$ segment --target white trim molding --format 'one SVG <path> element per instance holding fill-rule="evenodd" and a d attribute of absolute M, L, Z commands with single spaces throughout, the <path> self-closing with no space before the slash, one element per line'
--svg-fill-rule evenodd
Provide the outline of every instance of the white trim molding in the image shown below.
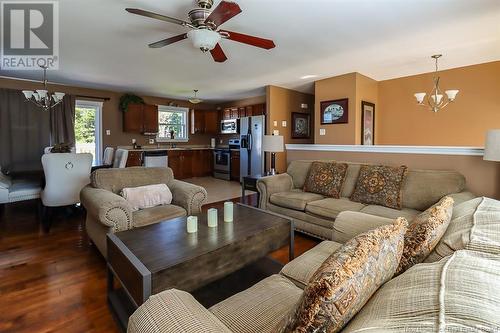
<path fill-rule="evenodd" d="M 480 147 L 439 146 L 403 146 L 381 145 L 336 145 L 314 144 L 286 144 L 286 149 L 292 151 L 320 151 L 343 152 L 377 153 L 413 154 L 447 155 L 484 156 L 484 148 Z"/>

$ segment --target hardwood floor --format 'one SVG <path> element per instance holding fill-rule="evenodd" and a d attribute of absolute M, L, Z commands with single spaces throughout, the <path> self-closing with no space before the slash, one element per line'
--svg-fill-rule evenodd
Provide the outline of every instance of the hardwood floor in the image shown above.
<path fill-rule="evenodd" d="M 30 201 L 21 203 L 8 204 L 0 215 L 0 332 L 118 332 L 118 328 L 108 308 L 106 297 L 105 261 L 96 248 L 89 243 L 84 227 L 84 215 L 82 210 L 72 214 L 63 211 L 55 214 L 51 230 L 48 235 L 43 232 L 37 218 L 37 201 Z M 295 244 L 295 255 L 297 256 L 316 245 L 318 240 L 296 233 Z M 288 261 L 288 248 L 284 247 L 270 255 L 284 264 Z M 213 207 L 223 207 L 223 203 L 215 203 L 204 206 L 204 210 Z M 247 197 L 252 205 L 256 203 L 256 195 Z"/>

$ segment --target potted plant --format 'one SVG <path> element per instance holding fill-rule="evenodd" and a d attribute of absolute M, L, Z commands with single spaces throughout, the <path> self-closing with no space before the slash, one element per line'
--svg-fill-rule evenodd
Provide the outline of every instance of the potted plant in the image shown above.
<path fill-rule="evenodd" d="M 119 103 L 119 108 L 122 112 L 126 112 L 128 109 L 128 105 L 132 103 L 135 104 L 145 104 L 144 99 L 139 96 L 129 93 L 127 93 L 122 96 L 121 97 Z"/>

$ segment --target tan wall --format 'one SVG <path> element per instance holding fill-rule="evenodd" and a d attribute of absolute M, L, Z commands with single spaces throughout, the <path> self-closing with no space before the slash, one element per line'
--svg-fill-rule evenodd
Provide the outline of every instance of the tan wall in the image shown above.
<path fill-rule="evenodd" d="M 111 146 L 130 145 L 134 137 L 139 145 L 143 145 L 148 144 L 148 138 L 139 134 L 129 133 L 122 132 L 122 114 L 118 107 L 119 99 L 123 93 L 110 91 L 82 88 L 62 85 L 50 84 L 51 89 L 74 95 L 83 95 L 99 97 L 108 97 L 111 99 L 103 103 L 102 118 L 102 130 L 103 146 Z M 35 82 L 20 80 L 0 78 L 0 88 L 18 89 L 19 90 L 40 88 L 41 84 Z M 183 107 L 194 107 L 189 102 L 155 97 L 143 96 L 145 102 L 151 104 L 166 104 L 173 102 Z M 210 144 L 210 135 L 197 134 L 193 135 L 190 134 L 188 144 Z M 214 109 L 213 105 L 201 103 L 195 106 L 200 109 Z M 111 130 L 111 136 L 104 135 L 107 129 Z"/>
<path fill-rule="evenodd" d="M 413 94 L 417 92 L 428 92 L 433 84 L 432 79 L 433 73 L 429 73 L 379 82 L 379 101 L 377 119 L 378 128 L 377 143 L 382 144 L 418 145 L 484 146 L 485 131 L 492 128 L 500 128 L 500 61 L 447 70 L 440 72 L 442 90 L 455 88 L 460 90 L 455 103 L 449 105 L 436 114 L 416 105 Z"/>
<path fill-rule="evenodd" d="M 361 144 L 362 130 L 362 115 L 361 102 L 364 101 L 376 104 L 375 105 L 375 114 L 377 117 L 378 95 L 378 83 L 377 81 L 356 72 L 356 101 L 355 103 L 356 107 L 355 130 L 355 144 Z M 377 133 L 378 122 L 375 120 L 375 133 Z M 375 144 L 378 144 L 377 136 L 375 134 Z"/>
<path fill-rule="evenodd" d="M 288 151 L 288 161 L 303 159 L 309 160 L 320 159 L 330 159 L 340 161 L 344 161 L 368 163 L 375 163 L 387 165 L 406 165 L 410 168 L 417 169 L 455 170 L 463 174 L 466 178 L 468 189 L 477 195 L 486 196 L 494 198 L 500 198 L 500 165 L 494 162 L 487 162 L 482 160 L 482 156 L 441 155 L 413 154 L 366 153 L 364 152 L 329 152 L 295 151 Z"/>
<path fill-rule="evenodd" d="M 313 119 L 314 97 L 315 96 L 284 88 L 275 86 L 266 86 L 267 108 L 267 115 L 266 119 L 267 123 L 267 134 L 272 134 L 274 130 L 278 130 L 280 135 L 283 135 L 285 143 L 313 143 L 314 137 L 314 123 Z M 291 135 L 292 129 L 292 112 L 307 113 L 311 115 L 311 139 L 292 139 Z M 276 154 L 276 168 L 278 172 L 285 172 L 287 164 L 286 161 L 286 152 Z M 301 109 L 302 102 L 308 105 L 308 109 Z M 282 121 L 287 121 L 287 127 L 282 127 Z M 275 120 L 278 123 L 276 127 L 272 124 Z"/>
<path fill-rule="evenodd" d="M 266 103 L 266 95 L 260 95 L 262 96 L 257 96 L 238 100 L 227 102 L 222 103 L 217 106 L 221 108 L 232 107 L 240 107 L 258 104 Z"/>

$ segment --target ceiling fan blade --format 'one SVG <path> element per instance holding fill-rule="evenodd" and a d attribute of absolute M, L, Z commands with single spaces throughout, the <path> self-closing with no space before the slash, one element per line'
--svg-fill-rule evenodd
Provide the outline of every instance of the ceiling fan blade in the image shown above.
<path fill-rule="evenodd" d="M 241 13 L 241 9 L 237 3 L 230 1 L 226 1 L 222 0 L 219 4 L 211 13 L 206 19 L 205 22 L 207 25 L 210 21 L 217 26 L 219 26 L 233 17 L 240 13 Z"/>
<path fill-rule="evenodd" d="M 186 33 L 179 35 L 175 36 L 152 43 L 148 45 L 151 48 L 160 48 L 168 45 L 182 40 L 187 38 L 187 34 Z"/>
<path fill-rule="evenodd" d="M 266 39 L 249 35 L 233 32 L 225 30 L 219 30 L 219 32 L 223 38 L 225 38 L 242 43 L 266 49 L 271 49 L 275 47 L 275 45 L 273 41 L 269 39 Z"/>
<path fill-rule="evenodd" d="M 221 47 L 219 43 L 217 43 L 214 49 L 210 50 L 210 52 L 215 62 L 225 62 L 227 59 L 227 57 Z"/>
<path fill-rule="evenodd" d="M 167 22 L 190 27 L 192 26 L 189 22 L 174 18 L 159 14 L 140 9 L 132 8 L 126 8 L 126 11 L 130 13 L 143 16 L 160 20 Z"/>

